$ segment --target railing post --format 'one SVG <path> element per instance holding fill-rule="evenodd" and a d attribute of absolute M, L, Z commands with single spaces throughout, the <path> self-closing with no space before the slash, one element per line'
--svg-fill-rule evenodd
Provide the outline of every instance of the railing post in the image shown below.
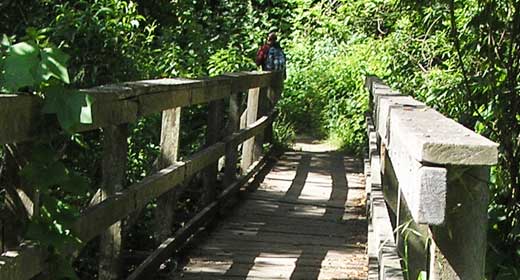
<path fill-rule="evenodd" d="M 431 227 L 433 239 L 430 260 L 430 280 L 453 279 L 482 279 L 485 274 L 485 258 L 487 246 L 486 238 L 487 234 L 487 212 L 489 196 L 488 180 L 490 167 L 484 166 L 468 167 L 464 166 L 453 166 L 448 168 L 448 188 L 446 206 L 446 221 L 444 226 L 435 226 Z"/>
<path fill-rule="evenodd" d="M 261 144 L 258 148 L 258 141 L 255 141 L 257 137 L 253 137 L 253 138 L 246 140 L 243 145 L 242 152 L 242 156 L 241 169 L 244 171 L 248 169 L 255 160 L 259 158 L 259 153 L 261 153 Z M 247 109 L 246 126 L 250 125 L 256 121 L 258 116 L 259 104 L 260 88 L 254 88 L 249 90 L 248 94 L 247 105 Z"/>
<path fill-rule="evenodd" d="M 160 146 L 160 154 L 158 162 L 158 169 L 164 168 L 171 165 L 177 161 L 178 154 L 179 140 L 180 125 L 181 107 L 163 111 L 162 116 L 162 122 Z M 177 199 L 177 193 L 175 189 L 167 192 L 160 196 L 157 201 L 157 207 L 155 213 L 155 230 L 154 235 L 156 242 L 160 244 L 164 240 L 170 236 L 172 232 Z"/>
<path fill-rule="evenodd" d="M 224 182 L 224 186 L 228 186 L 235 180 L 236 176 L 238 156 L 238 147 L 236 143 L 228 143 L 226 147 L 225 159 Z M 240 124 L 240 98 L 239 93 L 232 93 L 229 99 L 228 128 L 227 126 L 226 135 L 231 135 L 237 131 L 238 131 Z"/>
<path fill-rule="evenodd" d="M 208 113 L 206 137 L 206 146 L 209 146 L 218 142 L 221 136 L 221 132 L 223 120 L 223 105 L 224 105 L 222 100 L 217 100 L 209 103 L 208 109 Z M 218 161 L 211 164 L 204 169 L 203 181 L 204 191 L 202 200 L 204 205 L 211 203 L 216 197 L 216 190 L 215 186 L 217 177 L 218 169 Z"/>
<path fill-rule="evenodd" d="M 122 190 L 125 179 L 125 175 L 127 158 L 127 148 L 128 128 L 127 124 L 115 126 L 108 126 L 103 129 L 103 143 L 104 147 L 103 151 L 102 170 L 102 182 L 99 199 L 100 201 L 104 200 Z M 118 221 L 107 229 L 101 236 L 100 243 L 99 274 L 98 279 L 119 279 L 121 271 L 120 263 L 121 243 L 121 221 Z"/>

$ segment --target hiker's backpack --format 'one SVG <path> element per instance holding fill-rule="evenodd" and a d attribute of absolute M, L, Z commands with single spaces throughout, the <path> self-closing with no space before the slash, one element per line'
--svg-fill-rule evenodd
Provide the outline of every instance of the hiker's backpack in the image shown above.
<path fill-rule="evenodd" d="M 269 48 L 269 49 L 265 65 L 266 70 L 271 71 L 285 71 L 286 65 L 286 60 L 285 56 L 283 52 L 279 47 L 273 46 Z"/>
<path fill-rule="evenodd" d="M 269 45 L 265 44 L 258 50 L 255 61 L 258 66 L 260 66 L 264 64 L 266 62 L 268 54 L 270 48 Z"/>

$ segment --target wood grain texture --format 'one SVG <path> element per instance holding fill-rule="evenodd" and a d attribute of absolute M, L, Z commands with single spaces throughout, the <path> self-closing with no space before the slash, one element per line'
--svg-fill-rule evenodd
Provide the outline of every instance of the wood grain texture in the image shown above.
<path fill-rule="evenodd" d="M 365 253 L 366 243 L 366 222 L 364 214 L 364 183 L 362 169 L 344 165 L 351 162 L 338 153 L 332 152 L 290 152 L 285 154 L 266 176 L 257 190 L 247 195 L 247 199 L 224 220 L 217 227 L 212 233 L 188 252 L 185 265 L 178 270 L 167 275 L 163 274 L 157 279 L 366 279 L 368 261 Z"/>

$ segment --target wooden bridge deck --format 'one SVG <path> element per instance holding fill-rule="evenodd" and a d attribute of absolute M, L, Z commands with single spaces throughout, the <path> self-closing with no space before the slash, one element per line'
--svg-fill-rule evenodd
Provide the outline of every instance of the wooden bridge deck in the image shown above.
<path fill-rule="evenodd" d="M 294 151 L 285 153 L 266 177 L 257 190 L 249 194 L 245 200 L 203 240 L 188 252 L 187 263 L 172 276 L 176 279 L 366 279 L 367 275 L 366 238 L 367 234 L 364 203 L 364 181 L 361 162 L 315 145 L 303 146 L 303 151 Z"/>

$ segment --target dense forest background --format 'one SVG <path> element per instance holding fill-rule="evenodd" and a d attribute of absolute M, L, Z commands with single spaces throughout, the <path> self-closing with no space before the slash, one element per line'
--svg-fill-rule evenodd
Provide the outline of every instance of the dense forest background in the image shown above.
<path fill-rule="evenodd" d="M 0 46 L 0 88 L 4 93 L 13 90 L 31 92 L 47 91 L 52 75 L 68 84 L 67 88 L 84 88 L 102 84 L 149 78 L 210 76 L 240 70 L 255 70 L 254 55 L 269 31 L 276 30 L 288 57 L 288 76 L 279 106 L 281 114 L 276 126 L 276 135 L 279 143 L 287 143 L 297 133 L 308 133 L 334 141 L 351 153 L 362 155 L 365 145 L 365 113 L 368 107 L 368 96 L 363 87 L 365 75 L 377 75 L 403 93 L 413 96 L 500 144 L 500 163 L 492 171 L 489 184 L 492 192 L 489 215 L 488 279 L 520 279 L 520 0 L 442 0 L 420 1 L 396 0 L 152 0 L 2 0 L 0 4 L 0 34 L 4 34 Z M 129 183 L 137 181 L 150 173 L 159 150 L 160 116 L 153 116 L 140 120 L 132 126 L 127 177 Z M 24 42 L 59 60 L 67 61 L 68 75 L 46 74 L 45 81 L 29 80 L 36 85 L 10 83 L 6 73 L 12 70 L 24 72 L 12 65 L 10 57 L 19 42 Z M 64 161 L 86 177 L 90 186 L 99 185 L 101 141 L 98 131 L 86 134 L 66 136 L 53 142 L 55 147 L 63 145 Z M 205 106 L 195 106 L 182 112 L 183 123 L 190 123 L 190 129 L 184 129 L 181 138 L 181 155 L 188 155 L 203 144 Z M 150 209 L 139 223 L 127 232 L 127 245 L 144 250 L 153 246 L 153 234 L 146 231 L 154 213 Z M 95 245 L 91 245 L 75 267 L 81 277 L 87 279 L 96 276 Z M 63 201 L 78 208 L 85 205 L 92 195 L 92 188 L 80 194 L 63 196 Z M 197 206 L 192 203 L 185 207 L 181 215 L 188 216 Z"/>

